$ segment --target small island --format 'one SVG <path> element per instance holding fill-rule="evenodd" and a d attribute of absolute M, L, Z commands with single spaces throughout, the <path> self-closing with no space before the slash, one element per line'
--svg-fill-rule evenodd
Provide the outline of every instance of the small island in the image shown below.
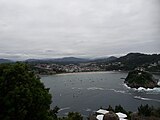
<path fill-rule="evenodd" d="M 136 88 L 138 89 L 140 87 L 148 88 L 152 88 L 153 89 L 154 87 L 158 87 L 158 80 L 154 78 L 152 74 L 148 72 L 146 72 L 142 70 L 136 70 L 129 72 L 128 75 L 125 80 L 124 83 L 126 83 L 126 85 L 132 88 Z"/>

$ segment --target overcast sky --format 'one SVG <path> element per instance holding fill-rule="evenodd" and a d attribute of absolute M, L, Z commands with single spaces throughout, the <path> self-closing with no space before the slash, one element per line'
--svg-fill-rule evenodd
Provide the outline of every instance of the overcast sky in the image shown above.
<path fill-rule="evenodd" d="M 0 58 L 20 59 L 35 58 L 52 58 L 69 56 L 82 57 L 101 57 L 113 55 L 117 56 L 131 52 L 158 53 L 160 53 L 160 0 L 0 0 Z"/>

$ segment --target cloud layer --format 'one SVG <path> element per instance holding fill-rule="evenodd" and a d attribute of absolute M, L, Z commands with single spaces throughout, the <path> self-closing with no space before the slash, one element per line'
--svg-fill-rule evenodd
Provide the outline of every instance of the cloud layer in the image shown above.
<path fill-rule="evenodd" d="M 0 3 L 0 57 L 17 59 L 36 58 L 49 58 L 69 56 L 86 57 L 92 57 L 105 56 L 115 54 L 124 54 L 130 52 L 160 53 L 160 46 L 160 1 L 158 0 L 87 0 L 1 0 Z"/>

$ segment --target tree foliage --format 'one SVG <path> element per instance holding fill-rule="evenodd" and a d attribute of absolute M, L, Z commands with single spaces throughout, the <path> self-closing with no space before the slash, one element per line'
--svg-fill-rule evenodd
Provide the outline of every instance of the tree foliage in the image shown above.
<path fill-rule="evenodd" d="M 114 111 L 114 110 L 110 104 L 107 109 L 109 111 L 115 112 Z"/>
<path fill-rule="evenodd" d="M 67 116 L 68 117 L 59 118 L 59 120 L 83 120 L 83 117 L 81 116 L 82 115 L 77 112 L 69 112 Z"/>
<path fill-rule="evenodd" d="M 20 63 L 17 63 L 13 64 L 1 64 L 0 67 L 0 120 L 46 120 L 53 119 L 50 114 L 50 110 L 51 96 L 49 93 L 49 89 L 46 89 L 42 83 L 41 83 L 39 78 L 35 76 L 32 72 L 30 72 L 26 64 Z"/>
<path fill-rule="evenodd" d="M 148 103 L 147 105 L 143 105 L 145 106 L 141 105 L 142 106 L 138 107 L 138 114 L 140 115 L 147 116 L 151 116 L 151 115 L 153 108 L 154 107 L 149 107 Z"/>

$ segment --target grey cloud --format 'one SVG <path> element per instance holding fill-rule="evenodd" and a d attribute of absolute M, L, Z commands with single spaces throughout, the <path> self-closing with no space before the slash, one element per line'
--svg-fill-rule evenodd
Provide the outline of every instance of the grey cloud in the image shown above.
<path fill-rule="evenodd" d="M 160 15 L 160 0 L 129 0 L 74 0 L 13 0 L 0 0 L 0 51 L 1 57 L 10 56 L 11 58 L 14 56 L 20 56 L 23 58 L 36 58 L 40 57 L 42 58 L 68 56 L 84 56 L 93 57 L 109 55 L 114 54 L 121 54 L 136 51 L 140 52 L 155 53 L 160 53 L 160 33 Z M 9 54 L 5 55 L 7 52 L 11 52 Z"/>

